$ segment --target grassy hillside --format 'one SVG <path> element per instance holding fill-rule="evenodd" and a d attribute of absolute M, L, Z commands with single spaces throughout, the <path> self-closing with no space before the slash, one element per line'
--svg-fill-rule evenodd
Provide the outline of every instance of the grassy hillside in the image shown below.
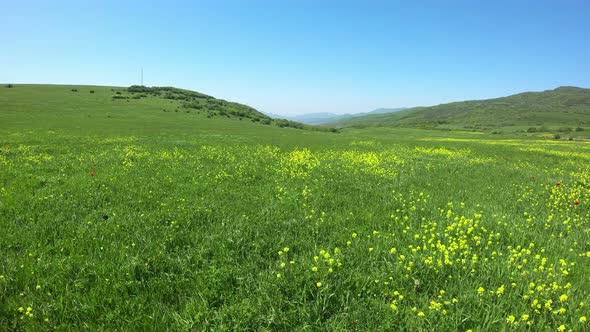
<path fill-rule="evenodd" d="M 71 128 L 70 123 L 76 123 L 74 130 L 107 127 L 126 131 L 151 127 L 155 130 L 184 130 L 197 129 L 211 125 L 215 128 L 217 121 L 208 121 L 209 119 L 228 120 L 236 126 L 241 126 L 242 121 L 256 124 L 314 130 L 331 130 L 327 128 L 318 128 L 287 120 L 275 120 L 248 106 L 211 97 L 197 92 L 169 87 L 151 87 L 133 86 L 128 88 L 120 87 L 93 86 L 43 85 L 20 85 L 0 85 L 0 100 L 3 120 L 9 125 L 22 125 L 29 128 L 38 126 L 49 129 Z"/>
<path fill-rule="evenodd" d="M 526 131 L 533 127 L 530 131 L 574 131 L 578 128 L 590 129 L 590 89 L 585 89 L 573 87 L 561 87 L 556 89 L 542 92 L 528 92 L 506 97 L 484 100 L 458 102 L 429 107 L 419 107 L 392 114 L 372 115 L 343 120 L 337 124 L 341 126 L 387 126 L 458 129 L 492 131 L 496 130 L 521 131 Z"/>
<path fill-rule="evenodd" d="M 206 331 L 211 330 L 278 331 L 328 330 L 351 331 L 586 331 L 590 313 L 590 145 L 584 142 L 519 138 L 475 132 L 435 131 L 406 128 L 346 128 L 339 134 L 266 125 L 242 119 L 187 110 L 174 91 L 175 100 L 153 95 L 154 91 L 132 92 L 122 88 L 45 86 L 0 87 L 0 314 L 0 331 L 88 330 L 125 331 Z"/>

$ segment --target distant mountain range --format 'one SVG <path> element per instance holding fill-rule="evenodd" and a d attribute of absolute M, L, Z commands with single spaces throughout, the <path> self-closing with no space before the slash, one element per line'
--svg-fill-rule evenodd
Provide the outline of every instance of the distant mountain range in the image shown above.
<path fill-rule="evenodd" d="M 291 116 L 287 116 L 271 113 L 264 113 L 272 118 L 279 119 L 285 119 L 302 123 L 312 125 L 320 125 L 334 122 L 345 119 L 363 116 L 366 115 L 381 114 L 397 112 L 407 109 L 405 108 L 381 108 L 368 112 L 363 112 L 351 114 L 339 114 L 327 112 L 310 113 L 301 115 Z"/>
<path fill-rule="evenodd" d="M 461 101 L 434 106 L 409 108 L 399 112 L 380 114 L 368 114 L 360 116 L 337 119 L 328 124 L 338 127 L 347 127 L 351 126 L 362 127 L 369 126 L 392 127 L 407 127 L 474 130 L 481 131 L 512 127 L 513 129 L 524 130 L 583 130 L 590 125 L 590 89 L 568 86 L 540 92 L 526 92 L 504 97 L 482 100 Z"/>

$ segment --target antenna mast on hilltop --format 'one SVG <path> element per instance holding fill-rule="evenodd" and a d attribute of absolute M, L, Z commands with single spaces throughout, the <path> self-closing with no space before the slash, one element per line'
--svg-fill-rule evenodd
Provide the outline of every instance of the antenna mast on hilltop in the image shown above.
<path fill-rule="evenodd" d="M 141 67 L 141 86 L 145 85 L 143 83 L 143 67 Z"/>

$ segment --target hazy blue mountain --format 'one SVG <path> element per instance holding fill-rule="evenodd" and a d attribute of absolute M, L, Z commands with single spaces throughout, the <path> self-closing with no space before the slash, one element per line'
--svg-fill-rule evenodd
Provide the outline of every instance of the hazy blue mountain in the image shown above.
<path fill-rule="evenodd" d="M 285 119 L 300 122 L 306 124 L 315 125 L 319 125 L 333 122 L 344 119 L 366 115 L 373 114 L 382 114 L 386 113 L 397 112 L 407 108 L 380 108 L 369 112 L 364 112 L 349 114 L 339 114 L 327 112 L 323 112 L 311 113 L 293 116 L 287 116 L 271 113 L 264 113 L 273 118 Z"/>

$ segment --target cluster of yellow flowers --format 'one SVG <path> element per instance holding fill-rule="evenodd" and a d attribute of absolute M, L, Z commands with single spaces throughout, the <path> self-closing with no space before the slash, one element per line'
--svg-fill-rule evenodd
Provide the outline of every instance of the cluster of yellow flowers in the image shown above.
<path fill-rule="evenodd" d="M 19 313 L 21 313 L 21 319 L 26 318 L 24 317 L 33 318 L 34 316 L 32 310 L 34 310 L 30 307 L 27 307 L 26 310 L 22 307 L 19 307 L 18 310 Z"/>
<path fill-rule="evenodd" d="M 383 286 L 383 295 L 388 299 L 388 307 L 395 312 L 403 312 L 405 307 L 419 317 L 430 317 L 434 315 L 448 315 L 462 299 L 475 295 L 482 303 L 507 309 L 505 320 L 509 326 L 532 326 L 538 322 L 559 322 L 558 329 L 574 329 L 568 322 L 570 315 L 577 315 L 578 324 L 585 324 L 587 309 L 584 302 L 578 303 L 572 301 L 572 284 L 570 276 L 575 272 L 576 264 L 567 257 L 555 258 L 547 249 L 531 242 L 526 245 L 509 245 L 515 241 L 514 225 L 509 222 L 506 216 L 486 216 L 482 211 L 469 216 L 463 213 L 464 203 L 448 202 L 445 207 L 438 209 L 438 218 L 428 219 L 423 216 L 431 195 L 412 192 L 407 196 L 397 192 L 393 197 L 399 208 L 392 212 L 391 219 L 394 223 L 393 231 L 375 230 L 363 236 L 358 232 L 353 232 L 343 249 L 335 248 L 333 252 L 323 250 L 313 257 L 313 263 L 309 270 L 313 274 L 332 273 L 336 265 L 340 268 L 342 260 L 349 259 L 345 273 L 354 268 L 354 261 L 360 247 L 365 249 L 365 259 L 387 269 L 390 275 L 385 278 L 373 277 L 374 284 Z M 398 290 L 391 291 L 387 289 L 400 284 L 400 278 L 414 281 L 414 289 L 419 292 L 427 280 L 441 280 L 436 284 L 451 284 L 458 280 L 466 285 L 480 283 L 472 289 L 446 297 L 446 290 L 440 290 L 434 299 L 430 297 L 425 303 L 423 298 L 412 296 L 409 300 Z M 528 303 L 524 312 L 510 313 L 511 303 L 516 301 Z M 503 271 L 504 279 L 492 279 L 486 278 L 493 269 Z M 558 192 L 566 187 L 562 185 L 557 189 L 550 190 L 550 200 L 554 200 Z M 532 214 L 524 212 L 524 223 L 530 226 Z M 316 287 L 325 286 L 327 280 L 316 279 Z M 557 204 L 562 210 L 576 207 Z M 579 195 L 587 195 L 587 189 L 580 189 Z M 382 276 L 388 274 L 373 270 Z M 576 218 L 581 224 L 582 218 Z M 586 257 L 587 253 L 579 254 Z"/>

